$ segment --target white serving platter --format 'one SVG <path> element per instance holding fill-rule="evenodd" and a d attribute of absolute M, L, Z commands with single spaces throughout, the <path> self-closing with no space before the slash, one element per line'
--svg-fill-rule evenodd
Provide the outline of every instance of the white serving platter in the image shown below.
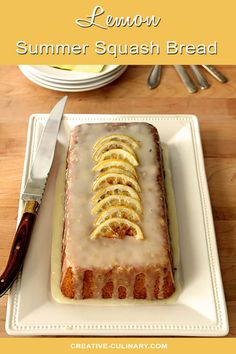
<path fill-rule="evenodd" d="M 37 219 L 29 248 L 22 272 L 13 286 L 9 297 L 7 309 L 6 328 L 8 334 L 20 336 L 41 335 L 52 336 L 57 335 L 66 336 L 70 335 L 125 336 L 223 336 L 228 333 L 228 321 L 220 270 L 213 222 L 204 164 L 197 117 L 190 115 L 65 115 L 63 120 L 58 139 L 57 150 L 40 211 Z M 182 288 L 177 300 L 173 303 L 164 304 L 154 301 L 149 302 L 145 301 L 126 303 L 118 300 L 117 304 L 109 305 L 103 300 L 99 303 L 83 305 L 77 304 L 59 304 L 52 299 L 50 287 L 50 269 L 52 226 L 52 209 L 54 197 L 54 190 L 58 167 L 65 157 L 60 152 L 68 142 L 69 132 L 75 126 L 82 123 L 109 122 L 131 122 L 141 121 L 150 123 L 157 127 L 162 141 L 168 146 L 179 228 Z M 36 114 L 30 117 L 23 177 L 22 182 L 22 190 L 25 183 L 39 139 L 45 125 L 48 115 Z M 19 209 L 19 218 L 24 208 L 21 201 Z"/>

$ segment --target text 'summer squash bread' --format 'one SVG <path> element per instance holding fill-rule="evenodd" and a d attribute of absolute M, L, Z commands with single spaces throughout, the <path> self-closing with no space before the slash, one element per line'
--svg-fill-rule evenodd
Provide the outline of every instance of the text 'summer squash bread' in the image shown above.
<path fill-rule="evenodd" d="M 62 258 L 61 291 L 67 297 L 77 299 L 101 298 L 126 299 L 147 299 L 151 300 L 168 298 L 175 290 L 172 259 L 168 223 L 167 210 L 161 150 L 158 133 L 155 127 L 146 123 L 101 123 L 97 124 L 83 124 L 76 127 L 71 135 L 67 159 L 66 182 L 65 213 Z"/>

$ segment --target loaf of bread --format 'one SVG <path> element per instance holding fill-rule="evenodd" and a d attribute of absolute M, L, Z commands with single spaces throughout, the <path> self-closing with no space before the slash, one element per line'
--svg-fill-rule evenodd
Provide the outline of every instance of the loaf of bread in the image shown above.
<path fill-rule="evenodd" d="M 67 158 L 65 202 L 65 214 L 62 254 L 61 290 L 65 297 L 76 299 L 110 298 L 117 299 L 145 299 L 149 300 L 166 299 L 175 291 L 174 276 L 167 212 L 166 196 L 164 182 L 164 174 L 159 136 L 156 128 L 149 123 L 110 123 L 82 124 L 74 128 L 71 134 Z"/>

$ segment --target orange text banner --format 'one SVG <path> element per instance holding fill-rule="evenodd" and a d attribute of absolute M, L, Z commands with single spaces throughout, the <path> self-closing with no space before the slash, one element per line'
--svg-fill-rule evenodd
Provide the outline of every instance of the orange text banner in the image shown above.
<path fill-rule="evenodd" d="M 165 64 L 187 64 L 191 63 L 200 64 L 236 64 L 236 47 L 234 43 L 234 30 L 236 3 L 232 0 L 222 2 L 199 0 L 195 2 L 190 2 L 186 0 L 172 1 L 165 1 L 147 0 L 143 1 L 131 0 L 110 1 L 106 0 L 67 0 L 66 2 L 41 0 L 37 3 L 27 0 L 23 0 L 13 3 L 8 1 L 2 3 L 1 12 L 1 42 L 0 63 L 17 64 L 117 64 L 152 64 L 156 63 Z"/>

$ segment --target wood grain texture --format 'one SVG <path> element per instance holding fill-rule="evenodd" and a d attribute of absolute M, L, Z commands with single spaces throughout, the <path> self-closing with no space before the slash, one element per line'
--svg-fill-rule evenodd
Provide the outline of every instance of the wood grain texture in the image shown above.
<path fill-rule="evenodd" d="M 220 261 L 229 317 L 230 329 L 229 337 L 236 337 L 236 191 L 236 66 L 220 66 L 219 68 L 229 79 L 229 83 L 221 84 L 205 73 L 213 87 L 193 95 L 188 94 L 179 79 L 174 69 L 170 66 L 164 67 L 162 79 L 160 86 L 154 90 L 147 89 L 146 80 L 150 70 L 150 66 L 131 66 L 117 81 L 103 88 L 91 92 L 75 93 L 68 93 L 69 98 L 66 107 L 66 113 L 103 113 L 164 114 L 171 113 L 196 114 L 199 119 L 206 169 L 215 224 Z M 15 66 L 0 66 L 0 178 L 1 182 L 0 201 L 0 226 L 1 232 L 0 255 L 0 272 L 4 270 L 11 244 L 15 231 L 26 140 L 28 120 L 31 113 L 48 113 L 54 105 L 64 94 L 42 88 L 28 81 Z M 5 324 L 6 294 L 0 301 L 0 337 L 6 337 Z"/>

